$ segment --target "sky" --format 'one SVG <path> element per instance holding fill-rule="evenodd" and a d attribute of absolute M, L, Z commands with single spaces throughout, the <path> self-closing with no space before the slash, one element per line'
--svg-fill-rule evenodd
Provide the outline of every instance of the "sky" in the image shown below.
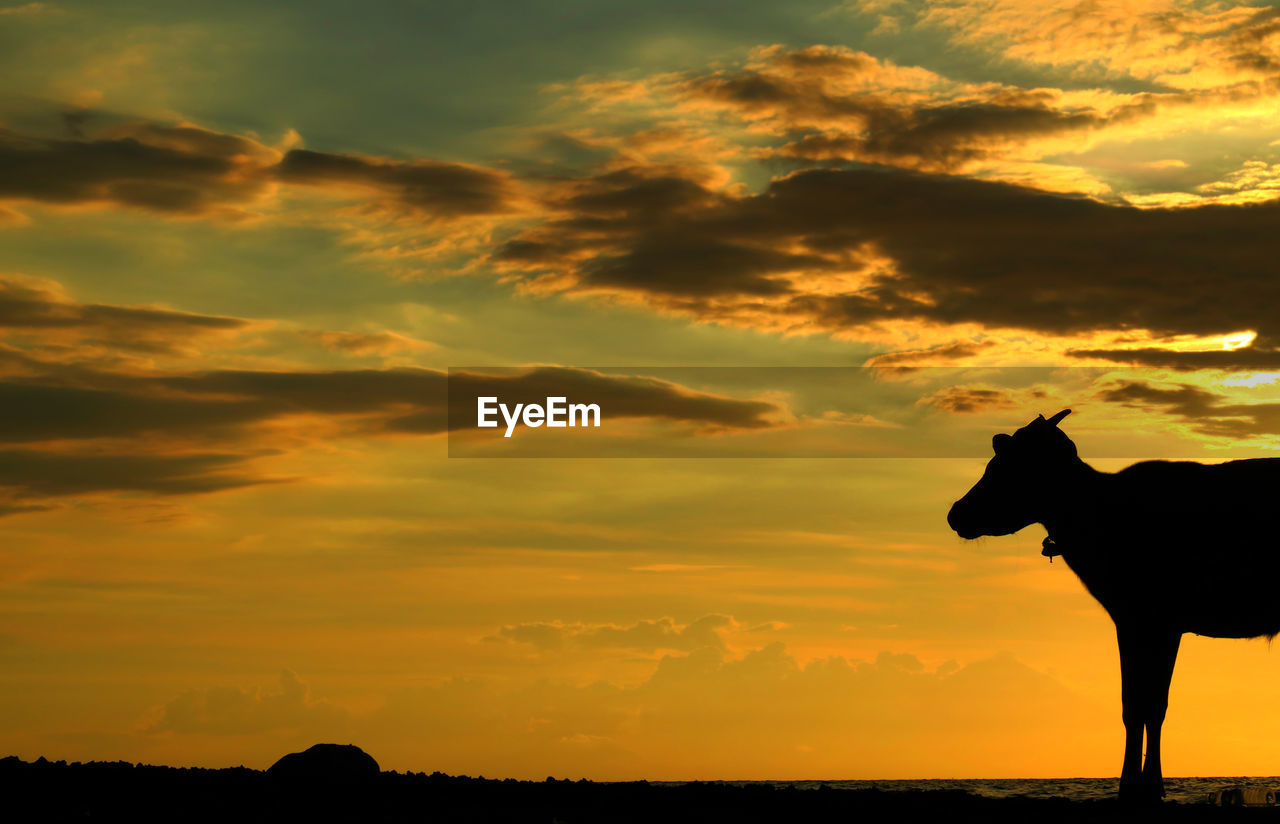
<path fill-rule="evenodd" d="M 1141 458 L 1223 459 L 1274 455 L 1280 427 L 1280 233 L 1280 10 L 1268 4 L 1169 0 L 954 0 L 597 2 L 30 2 L 0 6 L 0 747 L 19 757 L 261 767 L 318 741 L 358 744 L 389 769 L 525 778 L 671 779 L 1115 776 L 1121 763 L 1119 678 L 1112 623 L 1065 566 L 1040 556 L 1041 528 L 965 543 L 946 527 L 945 511 L 981 475 L 993 435 L 1070 407 L 1064 426 L 1088 461 L 1109 472 Z M 1272 775 L 1280 753 L 1279 660 L 1266 642 L 1187 637 L 1174 680 L 1163 754 L 1166 775 Z M 524 432 L 510 440 L 453 431 L 450 389 L 465 385 L 536 398 L 560 386 L 602 399 L 607 431 Z"/>

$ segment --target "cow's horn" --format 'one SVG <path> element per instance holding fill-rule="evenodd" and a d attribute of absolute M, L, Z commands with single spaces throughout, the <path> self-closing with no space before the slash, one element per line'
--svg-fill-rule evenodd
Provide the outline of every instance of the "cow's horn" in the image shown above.
<path fill-rule="evenodd" d="M 1064 418 L 1071 413 L 1071 409 L 1064 409 L 1057 413 L 1047 420 L 1047 423 L 1051 425 L 1056 425 Z"/>

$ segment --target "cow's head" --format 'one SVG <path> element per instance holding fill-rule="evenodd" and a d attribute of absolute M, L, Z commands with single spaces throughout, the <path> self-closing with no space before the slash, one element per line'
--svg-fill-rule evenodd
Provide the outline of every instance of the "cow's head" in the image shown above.
<path fill-rule="evenodd" d="M 1068 408 L 1047 419 L 1041 416 L 1013 434 L 996 434 L 991 441 L 995 454 L 988 464 L 982 478 L 950 509 L 947 519 L 952 529 L 965 539 L 1011 534 L 1042 519 L 1047 498 L 1055 493 L 1063 478 L 1078 462 L 1076 446 L 1057 426 L 1070 412 Z"/>

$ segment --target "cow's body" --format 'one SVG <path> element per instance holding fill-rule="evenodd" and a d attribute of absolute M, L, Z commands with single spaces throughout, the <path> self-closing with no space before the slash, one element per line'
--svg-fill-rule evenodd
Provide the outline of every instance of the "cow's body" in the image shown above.
<path fill-rule="evenodd" d="M 1147 461 L 1114 473 L 1099 472 L 1077 458 L 1074 445 L 1056 426 L 1066 411 L 1047 421 L 1041 417 L 1012 436 L 998 435 L 993 441 L 996 453 L 982 479 L 952 508 L 947 520 L 962 537 L 1009 534 L 1035 522 L 1043 524 L 1056 550 L 1115 621 L 1120 648 L 1126 745 L 1121 781 L 1122 797 L 1157 798 L 1163 794 L 1159 741 L 1177 649 L 1183 633 L 1228 638 L 1247 638 L 1280 634 L 1280 542 L 1273 513 L 1280 498 L 1280 459 L 1243 460 L 1211 465 L 1188 462 Z M 1148 746 L 1146 764 L 1141 763 L 1144 727 Z"/>
<path fill-rule="evenodd" d="M 1178 631 L 1223 638 L 1247 638 L 1280 633 L 1280 535 L 1276 534 L 1275 506 L 1280 502 L 1280 459 L 1255 459 L 1208 465 L 1191 462 L 1150 461 L 1136 464 L 1116 473 L 1082 472 L 1081 497 L 1044 523 L 1066 562 L 1090 592 L 1115 620 L 1155 620 Z"/>

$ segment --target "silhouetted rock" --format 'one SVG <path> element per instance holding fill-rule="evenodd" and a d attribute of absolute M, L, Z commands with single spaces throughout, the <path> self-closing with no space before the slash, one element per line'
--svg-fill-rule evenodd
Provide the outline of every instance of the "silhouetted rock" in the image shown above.
<path fill-rule="evenodd" d="M 313 746 L 302 752 L 286 754 L 268 769 L 268 773 L 276 777 L 290 779 L 346 780 L 358 780 L 376 778 L 381 771 L 376 760 L 356 746 L 322 743 Z"/>

